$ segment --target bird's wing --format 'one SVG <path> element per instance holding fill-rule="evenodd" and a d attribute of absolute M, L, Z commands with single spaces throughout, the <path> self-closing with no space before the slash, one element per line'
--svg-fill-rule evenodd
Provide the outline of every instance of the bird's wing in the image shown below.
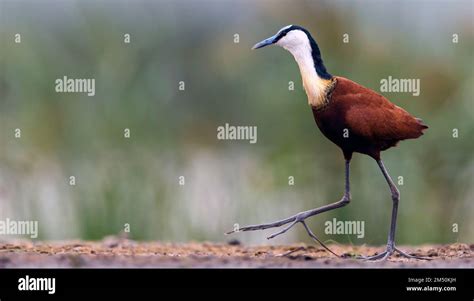
<path fill-rule="evenodd" d="M 351 126 L 350 131 L 360 136 L 377 141 L 381 140 L 390 141 L 395 141 L 419 137 L 422 133 L 423 129 L 427 128 L 420 120 L 411 116 L 408 112 L 392 103 L 381 95 L 370 89 L 364 87 L 356 83 L 344 78 L 338 78 L 338 86 L 341 85 L 340 91 L 333 91 L 338 92 L 337 99 L 344 108 L 345 119 L 347 124 Z"/>

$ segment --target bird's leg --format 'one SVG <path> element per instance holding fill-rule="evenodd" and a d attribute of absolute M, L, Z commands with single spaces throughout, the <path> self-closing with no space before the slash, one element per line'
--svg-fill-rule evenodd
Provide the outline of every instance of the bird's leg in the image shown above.
<path fill-rule="evenodd" d="M 280 231 L 273 234 L 267 237 L 268 240 L 286 232 L 296 224 L 298 223 L 302 223 L 311 238 L 317 241 L 333 254 L 336 254 L 329 250 L 309 229 L 304 221 L 308 218 L 315 215 L 328 211 L 342 207 L 348 204 L 351 198 L 350 195 L 349 174 L 349 170 L 350 160 L 346 160 L 345 185 L 345 192 L 343 197 L 340 201 L 327 205 L 317 208 L 305 211 L 299 213 L 289 217 L 275 222 L 262 224 L 253 225 L 242 227 L 226 233 L 226 234 L 230 234 L 235 232 L 246 231 L 264 230 L 265 229 L 280 227 L 284 225 L 290 224 L 284 228 Z"/>
<path fill-rule="evenodd" d="M 390 229 L 388 237 L 387 247 L 385 251 L 379 254 L 373 256 L 367 257 L 360 257 L 361 259 L 368 260 L 378 260 L 382 261 L 387 259 L 395 252 L 399 253 L 401 256 L 409 258 L 418 259 L 430 260 L 429 258 L 421 257 L 408 254 L 402 251 L 395 247 L 395 236 L 398 206 L 400 198 L 400 193 L 396 186 L 393 182 L 384 165 L 381 159 L 377 161 L 377 162 L 390 188 L 393 203 Z"/>

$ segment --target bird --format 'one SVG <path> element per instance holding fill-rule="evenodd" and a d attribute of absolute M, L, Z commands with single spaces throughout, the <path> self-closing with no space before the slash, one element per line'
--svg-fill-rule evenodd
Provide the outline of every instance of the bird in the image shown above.
<path fill-rule="evenodd" d="M 345 171 L 344 194 L 339 201 L 317 208 L 301 212 L 276 222 L 239 227 L 227 233 L 261 230 L 285 226 L 282 230 L 269 236 L 268 240 L 286 232 L 300 222 L 310 237 L 336 256 L 342 257 L 331 250 L 321 242 L 306 224 L 306 219 L 324 212 L 344 207 L 351 202 L 350 183 L 350 163 L 354 152 L 370 156 L 376 161 L 389 188 L 392 201 L 392 210 L 391 221 L 385 250 L 372 256 L 358 256 L 361 260 L 382 261 L 389 259 L 395 252 L 406 258 L 423 259 L 427 258 L 413 255 L 400 250 L 395 244 L 395 236 L 400 193 L 389 174 L 381 158 L 381 152 L 396 146 L 402 140 L 419 138 L 428 127 L 421 119 L 413 117 L 407 111 L 391 102 L 386 98 L 374 91 L 346 78 L 330 74 L 324 65 L 318 44 L 307 29 L 297 25 L 289 25 L 282 28 L 274 35 L 254 45 L 251 49 L 258 49 L 272 45 L 280 46 L 292 54 L 299 68 L 304 89 L 316 124 L 323 135 L 339 147 L 345 160 Z"/>

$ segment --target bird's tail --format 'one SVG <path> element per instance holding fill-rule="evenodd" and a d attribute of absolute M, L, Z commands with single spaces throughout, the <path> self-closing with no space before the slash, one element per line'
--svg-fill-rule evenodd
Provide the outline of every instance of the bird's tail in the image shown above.
<path fill-rule="evenodd" d="M 429 128 L 423 121 L 423 120 L 419 118 L 415 118 L 416 122 L 417 120 L 418 128 L 418 133 L 417 137 L 418 137 L 424 134 L 424 132 L 423 131 Z"/>
<path fill-rule="evenodd" d="M 422 119 L 418 118 L 415 118 L 418 122 L 422 129 L 423 130 L 430 128 L 424 123 Z"/>

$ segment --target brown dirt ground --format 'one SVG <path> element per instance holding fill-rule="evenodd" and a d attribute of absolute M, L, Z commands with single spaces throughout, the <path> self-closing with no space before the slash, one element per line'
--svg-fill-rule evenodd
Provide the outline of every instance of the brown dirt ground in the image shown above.
<path fill-rule="evenodd" d="M 110 237 L 98 242 L 73 241 L 63 242 L 40 242 L 20 241 L 0 242 L 0 268 L 35 267 L 82 267 L 86 268 L 113 267 L 162 267 L 166 268 L 177 267 L 223 268 L 240 267 L 271 268 L 323 268 L 356 267 L 368 268 L 379 267 L 433 267 L 438 268 L 449 267 L 474 268 L 474 244 L 428 245 L 413 247 L 401 246 L 402 249 L 414 254 L 429 257 L 433 260 L 425 261 L 402 258 L 395 255 L 385 262 L 366 262 L 352 258 L 357 254 L 371 255 L 382 251 L 384 247 L 329 245 L 337 254 L 345 254 L 345 258 L 337 258 L 318 246 L 308 245 L 266 246 L 241 246 L 238 241 L 232 241 L 227 244 L 205 243 L 186 243 L 182 244 L 155 242 L 137 242 L 130 240 Z M 306 248 L 285 256 L 281 255 L 301 246 Z"/>

